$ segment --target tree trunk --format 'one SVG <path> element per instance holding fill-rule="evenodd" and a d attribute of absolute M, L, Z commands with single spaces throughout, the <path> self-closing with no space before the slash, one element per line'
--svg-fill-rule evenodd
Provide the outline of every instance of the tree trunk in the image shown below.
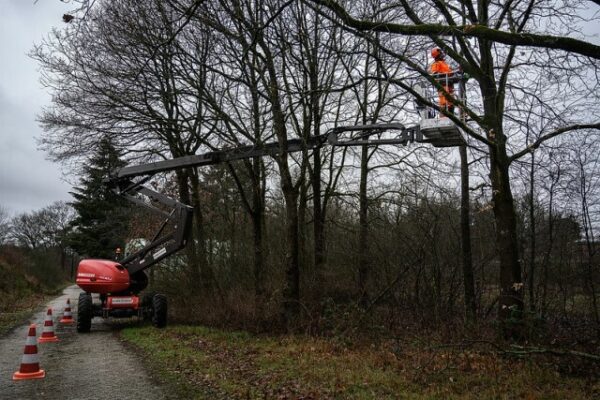
<path fill-rule="evenodd" d="M 465 308 L 465 314 L 467 322 L 473 322 L 476 318 L 476 301 L 472 260 L 471 238 L 470 215 L 469 177 L 468 160 L 466 146 L 459 146 L 461 162 L 461 244 Z"/>
<path fill-rule="evenodd" d="M 257 42 L 264 53 L 265 64 L 268 75 L 269 95 L 269 101 L 272 107 L 271 112 L 273 123 L 273 130 L 279 143 L 280 153 L 275 159 L 280 173 L 280 184 L 285 201 L 286 217 L 286 280 L 283 292 L 283 321 L 289 330 L 292 326 L 293 320 L 298 316 L 300 298 L 299 281 L 300 273 L 299 266 L 298 203 L 299 189 L 294 185 L 287 158 L 287 131 L 284 113 L 280 97 L 280 88 L 278 84 L 278 76 L 275 65 L 275 60 L 269 47 L 262 36 L 258 35 Z"/>
<path fill-rule="evenodd" d="M 320 278 L 325 261 L 325 212 L 321 195 L 321 175 L 322 171 L 321 158 L 321 150 L 318 148 L 313 151 L 312 187 L 313 195 L 313 216 L 314 254 L 314 265 L 316 276 Z M 313 33 L 312 47 L 310 53 L 310 57 L 308 65 L 310 90 L 310 103 L 312 119 L 312 134 L 316 137 L 321 134 L 321 122 L 324 109 L 320 103 L 321 95 L 321 89 L 319 63 L 319 53 L 320 41 L 322 33 L 316 28 Z M 321 21 L 318 12 L 314 12 L 314 17 L 317 21 Z"/>
<path fill-rule="evenodd" d="M 192 234 L 185 249 L 188 261 L 188 266 L 190 273 L 190 279 L 187 281 L 193 286 L 194 286 L 201 281 L 199 260 L 198 260 L 196 248 L 197 248 L 196 233 L 193 229 Z M 179 200 L 184 204 L 191 204 L 190 192 L 189 189 L 187 172 L 179 169 L 176 174 L 179 192 Z M 194 208 L 194 214 L 196 211 Z"/>
<path fill-rule="evenodd" d="M 326 245 L 324 213 L 322 209 L 321 186 L 321 167 L 320 150 L 315 148 L 313 155 L 313 174 L 312 178 L 313 198 L 313 206 L 314 220 L 313 224 L 314 242 L 314 263 L 316 276 L 321 276 L 325 261 L 325 251 Z"/>
<path fill-rule="evenodd" d="M 368 146 L 362 146 L 361 159 L 361 171 L 359 193 L 359 237 L 358 250 L 359 254 L 358 259 L 359 260 L 358 273 L 360 296 L 360 301 L 361 305 L 367 305 L 369 300 L 368 287 L 368 283 L 370 272 L 370 262 L 368 240 L 368 198 L 367 194 L 368 168 Z"/>
<path fill-rule="evenodd" d="M 263 265 L 263 217 L 260 212 L 254 212 L 252 216 L 253 228 L 253 251 L 254 255 L 253 266 L 255 297 L 255 308 L 259 316 L 262 315 L 264 299 L 264 288 Z"/>
<path fill-rule="evenodd" d="M 529 306 L 532 311 L 534 311 L 536 307 L 535 302 L 535 267 L 536 245 L 536 227 L 534 195 L 535 195 L 534 186 L 535 172 L 534 174 L 535 158 L 535 152 L 531 152 L 530 179 L 529 209 L 530 227 L 530 259 L 529 272 L 527 278 L 529 297 Z"/>
<path fill-rule="evenodd" d="M 253 172 L 253 188 L 252 192 L 253 202 L 253 206 L 251 214 L 253 227 L 253 251 L 254 255 L 253 266 L 254 277 L 255 299 L 255 308 L 257 316 L 262 319 L 264 312 L 264 278 L 263 267 L 264 263 L 263 242 L 264 210 L 264 203 L 263 192 L 261 184 L 260 160 L 253 160 L 252 170 Z"/>
<path fill-rule="evenodd" d="M 506 149 L 506 137 L 503 130 L 504 93 L 498 91 L 495 80 L 492 50 L 492 43 L 482 39 L 479 43 L 481 55 L 481 68 L 484 73 L 479 82 L 481 93 L 483 99 L 484 119 L 483 126 L 489 141 L 490 163 L 490 174 L 494 215 L 496 224 L 496 241 L 500 264 L 500 291 L 498 316 L 505 336 L 521 336 L 521 332 L 516 331 L 507 323 L 510 318 L 520 319 L 523 309 L 523 296 L 522 269 L 519 258 L 516 224 L 516 213 L 510 183 L 509 165 L 510 161 Z M 482 23 L 486 24 L 488 19 L 487 10 L 481 2 L 479 9 L 481 13 Z"/>
<path fill-rule="evenodd" d="M 299 305 L 300 295 L 299 280 L 300 276 L 299 263 L 298 211 L 297 206 L 298 194 L 288 188 L 284 190 L 286 214 L 286 280 L 283 292 L 284 296 L 284 316 L 287 327 L 290 328 L 293 321 L 299 314 Z"/>
<path fill-rule="evenodd" d="M 493 131 L 489 136 L 496 141 L 490 148 L 490 165 L 494 207 L 493 207 L 496 225 L 496 240 L 500 263 L 500 282 L 499 315 L 500 321 L 506 323 L 510 319 L 520 319 L 523 309 L 523 288 L 521 272 L 521 266 L 518 253 L 518 243 L 516 227 L 516 215 L 509 177 L 509 164 L 505 144 L 506 137 L 499 131 Z M 503 324 L 505 336 L 520 336 L 520 332 L 515 332 L 514 328 Z"/>
<path fill-rule="evenodd" d="M 547 248 L 544 257 L 542 267 L 543 265 L 543 277 L 541 299 L 540 298 L 541 317 L 543 318 L 546 316 L 547 308 L 548 277 L 549 273 L 549 267 L 548 265 L 551 259 L 554 240 L 554 216 L 553 212 L 554 194 L 554 181 L 551 186 L 548 209 L 548 235 Z M 562 267 L 563 263 L 559 259 L 558 265 Z"/>
<path fill-rule="evenodd" d="M 212 288 L 215 281 L 215 279 L 212 268 L 207 262 L 205 230 L 204 229 L 203 215 L 200 202 L 199 189 L 199 178 L 195 171 L 189 171 L 188 175 L 191 183 L 191 204 L 194 209 L 194 221 L 195 219 L 194 232 L 195 240 L 197 241 L 195 250 L 197 259 L 201 285 L 202 288 L 208 290 Z"/>
<path fill-rule="evenodd" d="M 308 187 L 307 182 L 303 180 L 300 186 L 300 190 L 298 202 L 298 239 L 299 261 L 299 268 L 306 272 L 309 263 L 309 259 L 307 256 L 307 233 L 306 224 L 308 201 Z M 302 162 L 308 162 L 306 159 Z"/>

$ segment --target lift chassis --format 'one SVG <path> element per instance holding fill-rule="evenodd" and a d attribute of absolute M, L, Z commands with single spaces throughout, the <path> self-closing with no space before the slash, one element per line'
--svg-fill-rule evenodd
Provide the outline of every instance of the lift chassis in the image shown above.
<path fill-rule="evenodd" d="M 190 234 L 193 208 L 143 185 L 157 173 L 224 163 L 238 160 L 310 150 L 324 146 L 405 145 L 412 142 L 430 143 L 436 146 L 456 146 L 456 138 L 445 142 L 441 140 L 438 132 L 422 130 L 420 124 L 408 127 L 398 123 L 350 126 L 334 128 L 324 135 L 288 140 L 284 143 L 273 142 L 255 146 L 243 146 L 140 165 L 127 166 L 113 172 L 104 183 L 117 193 L 132 202 L 164 216 L 164 221 L 150 243 L 138 251 L 118 261 L 94 259 L 85 259 L 80 262 L 77 271 L 76 282 L 83 291 L 79 297 L 77 326 L 78 332 L 90 332 L 92 317 L 114 318 L 135 316 L 152 321 L 153 325 L 160 328 L 167 325 L 167 298 L 160 294 L 148 294 L 140 298 L 139 294 L 146 288 L 148 281 L 145 271 L 186 246 Z M 92 294 L 97 294 L 100 301 L 93 301 Z M 169 225 L 170 232 L 164 232 Z"/>

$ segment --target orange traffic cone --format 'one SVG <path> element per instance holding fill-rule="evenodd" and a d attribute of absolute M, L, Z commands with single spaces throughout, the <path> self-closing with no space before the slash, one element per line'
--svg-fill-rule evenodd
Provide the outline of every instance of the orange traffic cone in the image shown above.
<path fill-rule="evenodd" d="M 36 325 L 31 323 L 29 330 L 19 371 L 15 372 L 13 375 L 13 380 L 39 379 L 45 377 L 45 371 L 39 368 L 39 357 L 37 348 L 36 329 Z"/>
<path fill-rule="evenodd" d="M 47 313 L 45 319 L 42 335 L 39 337 L 38 341 L 39 343 L 50 342 L 56 342 L 60 339 L 55 335 L 54 331 L 52 313 L 52 309 L 48 307 Z"/>
<path fill-rule="evenodd" d="M 61 318 L 60 323 L 66 324 L 70 324 L 74 322 L 71 312 L 70 303 L 70 299 L 67 299 L 67 302 L 64 311 L 62 319 Z"/>

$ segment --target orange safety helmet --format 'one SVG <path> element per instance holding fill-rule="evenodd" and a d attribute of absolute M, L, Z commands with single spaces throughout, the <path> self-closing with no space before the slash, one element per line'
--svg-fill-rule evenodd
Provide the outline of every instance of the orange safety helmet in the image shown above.
<path fill-rule="evenodd" d="M 431 56 L 436 60 L 440 58 L 443 59 L 445 56 L 444 52 L 438 47 L 434 47 L 431 52 Z"/>

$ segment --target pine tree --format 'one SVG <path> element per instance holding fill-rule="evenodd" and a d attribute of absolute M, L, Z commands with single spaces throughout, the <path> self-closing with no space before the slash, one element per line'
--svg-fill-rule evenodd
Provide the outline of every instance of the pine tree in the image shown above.
<path fill-rule="evenodd" d="M 123 248 L 129 218 L 127 208 L 122 199 L 103 184 L 103 179 L 107 177 L 110 172 L 125 165 L 109 137 L 105 137 L 100 142 L 96 153 L 88 161 L 79 185 L 71 194 L 75 199 L 71 204 L 78 214 L 72 223 L 73 230 L 68 239 L 69 245 L 79 254 L 87 257 L 113 259 L 117 247 Z"/>

